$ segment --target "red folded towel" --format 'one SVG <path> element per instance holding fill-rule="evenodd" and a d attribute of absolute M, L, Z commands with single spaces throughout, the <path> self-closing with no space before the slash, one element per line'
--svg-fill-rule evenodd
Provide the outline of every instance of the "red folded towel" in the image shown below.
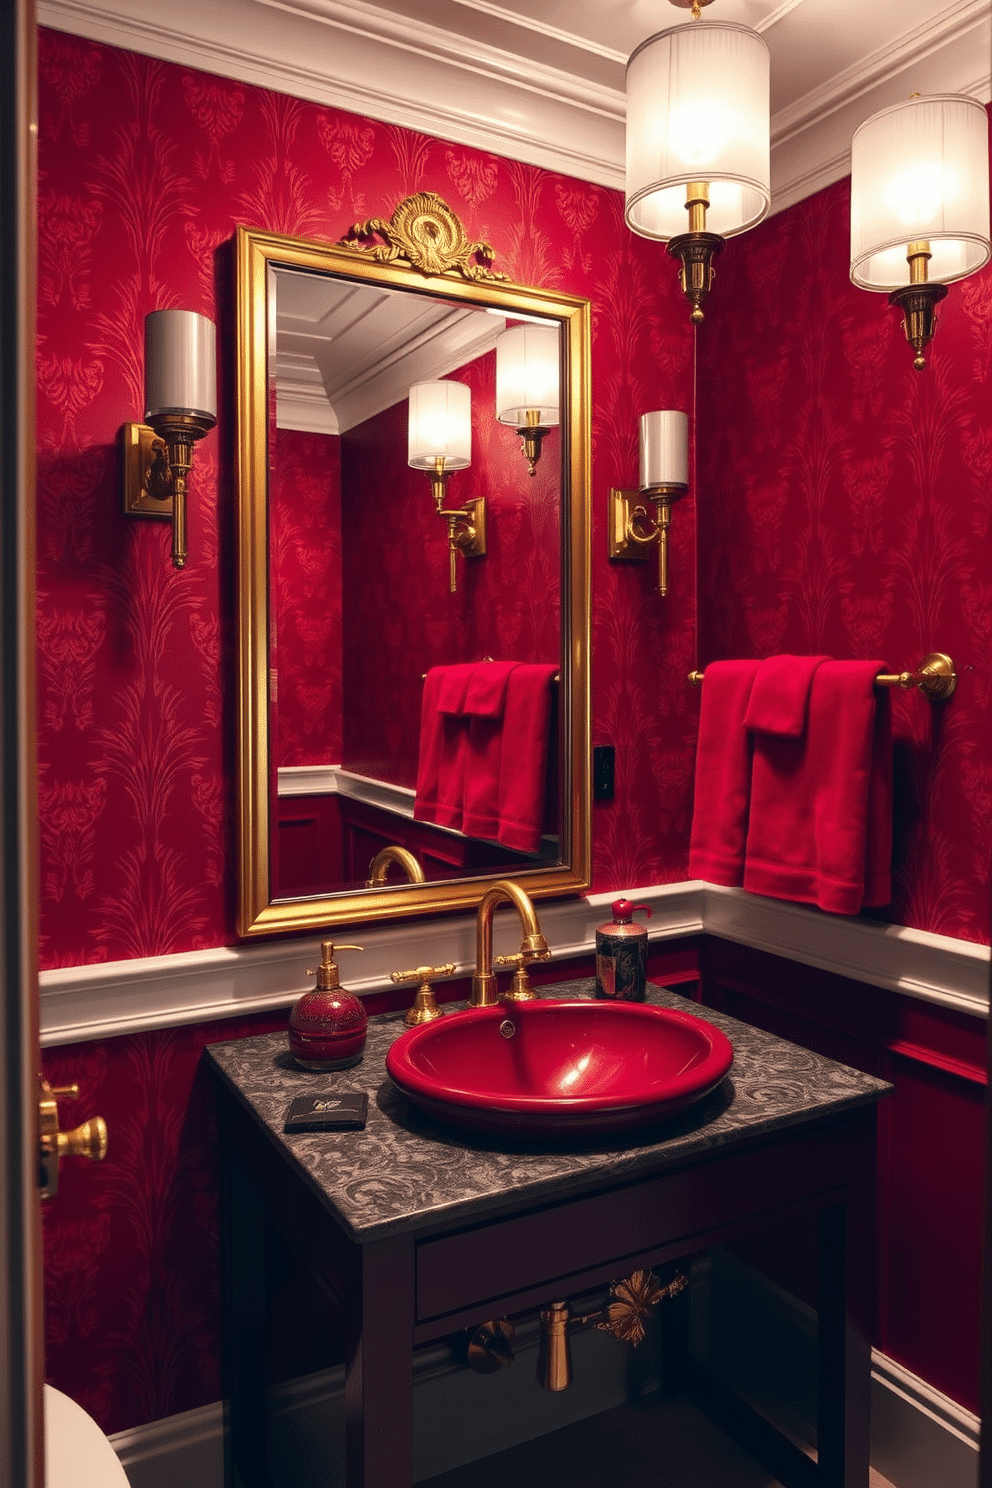
<path fill-rule="evenodd" d="M 468 721 L 462 711 L 469 680 L 475 669 L 475 664 L 461 664 L 453 666 L 432 668 L 428 671 L 424 685 L 414 818 L 456 828 L 461 825 L 463 784 L 468 737 Z"/>
<path fill-rule="evenodd" d="M 464 698 L 463 711 L 475 717 L 497 719 L 502 717 L 505 704 L 507 682 L 510 674 L 518 664 L 514 662 L 485 662 L 476 666 L 468 682 Z"/>
<path fill-rule="evenodd" d="M 558 669 L 558 664 L 524 664 L 515 667 L 508 676 L 502 726 L 503 740 L 500 765 L 498 842 L 517 851 L 534 853 L 540 849 L 544 807 L 552 680 Z"/>
<path fill-rule="evenodd" d="M 503 715 L 509 678 L 517 666 L 515 662 L 480 663 L 469 682 L 464 705 L 469 724 L 464 776 L 462 829 L 467 835 L 496 840 L 500 823 L 500 776 L 505 734 Z"/>
<path fill-rule="evenodd" d="M 864 905 L 887 904 L 891 897 L 890 869 L 892 824 L 891 718 L 889 694 L 875 695 L 874 676 L 886 666 L 880 660 L 850 662 L 826 661 L 816 669 L 810 690 L 807 727 L 799 739 L 755 732 L 750 817 L 743 884 L 748 891 L 813 904 L 835 913 L 854 914 Z"/>
<path fill-rule="evenodd" d="M 743 725 L 759 662 L 751 659 L 714 662 L 707 666 L 703 683 L 695 773 L 694 806 L 690 845 L 689 876 L 733 887 L 742 883 L 750 794 L 752 738 Z"/>
<path fill-rule="evenodd" d="M 783 654 L 761 661 L 756 674 L 744 722 L 746 728 L 784 737 L 800 738 L 806 726 L 810 690 L 815 673 L 821 664 L 830 658 L 826 656 L 798 656 Z"/>

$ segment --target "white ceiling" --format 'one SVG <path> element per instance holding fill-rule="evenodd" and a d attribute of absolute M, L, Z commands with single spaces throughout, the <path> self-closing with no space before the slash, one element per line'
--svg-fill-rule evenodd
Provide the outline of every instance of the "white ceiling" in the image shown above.
<path fill-rule="evenodd" d="M 340 434 L 407 397 L 411 384 L 443 377 L 492 348 L 506 325 L 505 317 L 487 311 L 369 285 L 333 279 L 298 270 L 276 268 L 276 347 L 273 362 L 277 382 L 277 427 Z"/>
<path fill-rule="evenodd" d="M 650 34 L 674 24 L 690 24 L 688 12 L 662 0 L 334 0 L 169 0 L 38 0 L 38 17 L 43 24 L 467 143 L 613 187 L 623 187 L 624 64 L 631 50 Z M 962 91 L 987 102 L 992 94 L 992 0 L 716 0 L 707 17 L 740 21 L 762 31 L 771 51 L 773 211 L 848 173 L 850 136 L 863 118 L 913 92 Z"/>

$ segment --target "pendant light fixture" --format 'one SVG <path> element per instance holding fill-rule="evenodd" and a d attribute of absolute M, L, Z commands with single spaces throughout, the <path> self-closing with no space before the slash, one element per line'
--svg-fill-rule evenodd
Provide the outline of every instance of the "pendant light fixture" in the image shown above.
<path fill-rule="evenodd" d="M 697 325 L 704 318 L 702 307 L 714 278 L 713 264 L 726 238 L 758 225 L 770 205 L 770 59 L 767 45 L 756 31 L 737 23 L 701 20 L 700 6 L 712 0 L 670 0 L 678 9 L 692 8 L 692 19 L 651 36 L 632 53 L 627 68 L 626 190 L 625 218 L 636 234 L 668 243 L 668 253 L 679 260 L 681 286 L 692 306 L 691 321 Z"/>
<path fill-rule="evenodd" d="M 935 306 L 948 294 L 945 286 L 982 268 L 990 259 L 989 133 L 985 106 L 965 95 L 916 96 L 877 113 L 859 127 L 852 139 L 851 222 L 851 280 L 861 288 L 889 293 L 889 301 L 903 312 L 906 337 L 916 352 L 914 367 L 925 369 L 924 351 L 935 331 Z"/>

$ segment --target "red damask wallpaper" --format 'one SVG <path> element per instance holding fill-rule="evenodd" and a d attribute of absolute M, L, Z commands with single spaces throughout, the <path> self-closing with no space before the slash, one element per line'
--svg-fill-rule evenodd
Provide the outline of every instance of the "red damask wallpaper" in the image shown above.
<path fill-rule="evenodd" d="M 464 147 L 44 29 L 40 35 L 39 528 L 39 739 L 42 833 L 42 965 L 49 966 L 175 952 L 235 941 L 232 793 L 234 760 L 231 310 L 229 241 L 237 223 L 334 241 L 358 218 L 386 211 L 416 189 L 437 189 L 461 216 L 470 235 L 493 242 L 499 267 L 513 279 L 588 296 L 593 303 L 594 641 L 593 694 L 596 740 L 617 745 L 617 799 L 595 808 L 594 870 L 597 889 L 679 879 L 686 870 L 696 703 L 684 681 L 694 659 L 693 520 L 691 501 L 682 502 L 674 521 L 676 592 L 660 603 L 642 567 L 612 568 L 605 557 L 605 489 L 637 479 L 637 416 L 650 408 L 690 406 L 693 340 L 670 264 L 659 249 L 625 230 L 620 194 Z M 121 518 L 116 443 L 119 427 L 142 412 L 143 315 L 164 305 L 191 308 L 218 317 L 222 355 L 219 426 L 198 446 L 191 483 L 189 563 L 178 575 L 167 563 L 167 524 Z"/>
<path fill-rule="evenodd" d="M 659 600 L 649 566 L 611 566 L 606 559 L 606 488 L 636 481 L 638 414 L 655 407 L 693 408 L 693 341 L 672 266 L 662 249 L 626 232 L 619 194 L 439 140 L 50 31 L 40 32 L 38 437 L 38 694 L 44 967 L 152 955 L 234 942 L 234 655 L 230 238 L 238 222 L 328 240 L 420 188 L 440 191 L 512 278 L 589 296 L 593 307 L 593 741 L 617 745 L 617 799 L 594 808 L 594 887 L 605 890 L 685 877 L 697 703 L 685 677 L 696 662 L 696 568 L 702 600 L 699 660 L 792 647 L 858 655 L 879 649 L 900 667 L 933 645 L 970 667 L 951 706 L 931 711 L 917 696 L 898 700 L 897 921 L 987 941 L 992 765 L 986 718 L 989 681 L 992 286 L 988 272 L 950 292 L 927 374 L 918 378 L 885 300 L 849 288 L 846 263 L 846 187 L 833 187 L 728 246 L 699 343 L 699 537 L 691 498 L 673 512 L 672 593 Z M 66 1170 L 62 1194 L 47 1214 L 49 1374 L 114 1431 L 218 1398 L 211 1151 L 197 1059 L 203 1041 L 269 1027 L 265 1020 L 142 1035 L 50 1053 L 49 1072 L 81 1079 L 80 1119 L 102 1108 L 112 1127 L 112 1154 L 103 1170 Z M 121 518 L 116 433 L 142 410 L 142 318 L 161 306 L 185 306 L 218 317 L 221 347 L 219 427 L 199 445 L 192 479 L 189 566 L 171 571 L 166 524 Z M 926 1350 L 910 1366 L 927 1374 Z"/>
<path fill-rule="evenodd" d="M 278 764 L 285 766 L 339 764 L 342 759 L 342 664 L 341 441 L 337 436 L 278 429 L 273 472 L 270 560 L 278 662 L 277 705 Z"/>
<path fill-rule="evenodd" d="M 950 653 L 962 677 L 950 703 L 931 707 L 916 693 L 894 695 L 895 763 L 894 899 L 888 916 L 898 924 L 988 943 L 992 852 L 992 734 L 987 726 L 992 683 L 992 268 L 950 288 L 923 373 L 916 373 L 898 314 L 882 296 L 855 289 L 849 281 L 849 181 L 841 181 L 728 245 L 699 339 L 698 443 L 699 485 L 700 661 L 790 651 L 852 657 L 884 656 L 895 671 L 911 668 L 931 649 Z"/>
<path fill-rule="evenodd" d="M 559 573 L 560 535 L 559 506 L 561 443 L 557 428 L 548 435 L 532 480 L 515 431 L 495 421 L 495 352 L 489 352 L 451 376 L 472 388 L 472 466 L 450 477 L 446 507 L 455 509 L 476 496 L 487 499 L 487 556 L 476 559 L 457 558 L 457 593 L 450 594 L 446 524 L 436 516 L 427 477 L 406 465 L 408 402 L 403 402 L 348 431 L 342 438 L 344 565 L 345 766 L 357 772 L 412 787 L 416 784 L 423 675 L 430 667 L 486 657 L 524 662 L 557 662 L 561 656 Z"/>

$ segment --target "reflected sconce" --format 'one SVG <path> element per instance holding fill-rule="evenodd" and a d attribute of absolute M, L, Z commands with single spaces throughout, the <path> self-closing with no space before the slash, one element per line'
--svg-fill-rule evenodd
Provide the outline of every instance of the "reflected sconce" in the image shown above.
<path fill-rule="evenodd" d="M 186 566 L 186 494 L 194 443 L 208 433 L 217 419 L 216 374 L 216 335 L 214 322 L 193 311 L 159 310 L 145 317 L 145 423 L 124 425 L 124 514 L 167 518 L 172 520 L 172 562 L 177 570 Z"/>
<path fill-rule="evenodd" d="M 559 335 L 557 327 L 525 324 L 513 327 L 499 336 L 496 343 L 496 417 L 499 422 L 515 427 L 522 440 L 523 453 L 528 462 L 531 478 L 540 457 L 542 440 L 550 429 L 560 424 L 560 368 Z"/>
<path fill-rule="evenodd" d="M 635 234 L 668 243 L 668 254 L 680 261 L 680 286 L 692 305 L 691 321 L 698 325 L 704 318 L 703 305 L 714 279 L 714 261 L 723 248 L 725 239 L 757 225 L 767 213 L 770 202 L 770 62 L 767 44 L 757 32 L 738 23 L 701 21 L 699 8 L 712 0 L 670 0 L 678 9 L 692 8 L 692 20 L 648 37 L 631 55 L 626 73 L 626 222 Z"/>
<path fill-rule="evenodd" d="M 657 545 L 658 553 L 658 590 L 663 597 L 668 592 L 668 535 L 672 503 L 688 489 L 688 417 L 685 413 L 665 410 L 643 414 L 640 420 L 640 479 L 638 492 L 611 488 L 609 499 L 609 555 L 611 559 L 642 561 L 648 559 L 650 547 Z M 654 516 L 649 515 L 645 499 L 655 506 Z"/>
<path fill-rule="evenodd" d="M 476 498 L 453 510 L 445 510 L 448 476 L 453 471 L 468 468 L 471 462 L 471 392 L 467 385 L 455 381 L 441 380 L 414 384 L 409 391 L 408 466 L 428 473 L 437 514 L 447 522 L 448 531 L 450 593 L 456 592 L 456 556 L 459 551 L 466 557 L 486 556 L 486 498 Z"/>
<path fill-rule="evenodd" d="M 924 351 L 935 333 L 935 306 L 947 295 L 947 285 L 982 268 L 990 259 L 989 137 L 986 107 L 971 97 L 955 95 L 915 96 L 878 113 L 859 127 L 852 139 L 851 224 L 851 280 L 864 289 L 889 293 L 889 303 L 903 311 L 905 335 L 915 351 L 914 367 L 921 372 L 925 367 Z"/>

